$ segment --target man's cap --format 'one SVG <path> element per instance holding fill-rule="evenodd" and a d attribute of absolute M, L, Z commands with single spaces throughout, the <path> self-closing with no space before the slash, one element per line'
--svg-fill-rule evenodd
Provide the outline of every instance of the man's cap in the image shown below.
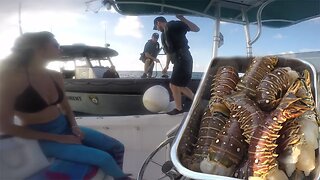
<path fill-rule="evenodd" d="M 152 36 L 153 37 L 157 39 L 159 38 L 159 34 L 157 33 L 153 33 Z"/>
<path fill-rule="evenodd" d="M 153 30 L 157 30 L 157 22 L 167 22 L 165 18 L 163 16 L 159 16 L 155 18 L 154 21 L 154 25 Z"/>

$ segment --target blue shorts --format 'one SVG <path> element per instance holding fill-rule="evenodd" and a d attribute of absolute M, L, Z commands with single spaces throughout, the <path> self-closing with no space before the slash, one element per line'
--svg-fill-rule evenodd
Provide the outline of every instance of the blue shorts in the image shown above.
<path fill-rule="evenodd" d="M 122 143 L 115 139 L 97 131 L 84 127 L 79 127 L 84 134 L 84 139 L 82 140 L 82 144 L 66 144 L 52 141 L 44 140 L 39 140 L 40 146 L 47 157 L 52 157 L 64 160 L 97 166 L 103 170 L 107 174 L 113 177 L 118 178 L 125 177 L 125 175 L 122 171 L 122 167 L 124 150 L 124 146 Z M 69 123 L 65 117 L 62 114 L 55 119 L 47 123 L 37 124 L 27 126 L 34 130 L 49 133 L 60 135 L 71 135 L 72 133 Z"/>

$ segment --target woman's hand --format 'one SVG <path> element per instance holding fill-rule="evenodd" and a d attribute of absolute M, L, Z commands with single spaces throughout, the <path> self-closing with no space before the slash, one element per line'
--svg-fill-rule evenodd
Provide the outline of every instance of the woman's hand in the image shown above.
<path fill-rule="evenodd" d="M 78 137 L 74 135 L 59 135 L 53 140 L 60 143 L 69 144 L 82 144 L 81 141 L 82 140 Z"/>
<path fill-rule="evenodd" d="M 79 127 L 80 126 L 75 125 L 75 126 L 70 127 L 72 128 L 72 133 L 76 136 L 80 138 L 81 141 L 84 137 L 84 134 L 83 133 Z"/>

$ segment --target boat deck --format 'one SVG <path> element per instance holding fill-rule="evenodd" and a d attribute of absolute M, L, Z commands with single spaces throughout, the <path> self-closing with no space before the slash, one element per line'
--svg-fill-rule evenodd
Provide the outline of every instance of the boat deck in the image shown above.
<path fill-rule="evenodd" d="M 124 169 L 125 173 L 131 173 L 136 178 L 143 163 L 146 158 L 166 137 L 166 133 L 176 126 L 179 125 L 186 115 L 186 113 L 172 116 L 165 114 L 133 116 L 115 116 L 105 117 L 107 116 L 99 117 L 77 117 L 76 119 L 79 125 L 95 129 L 99 131 L 115 138 L 122 142 L 125 146 Z M 150 167 L 146 172 L 145 179 L 155 179 L 155 177 L 161 177 L 164 175 L 161 171 L 161 166 L 154 165 Z M 169 148 L 168 151 L 161 151 L 160 154 L 155 157 L 158 162 L 163 164 L 169 158 Z"/>

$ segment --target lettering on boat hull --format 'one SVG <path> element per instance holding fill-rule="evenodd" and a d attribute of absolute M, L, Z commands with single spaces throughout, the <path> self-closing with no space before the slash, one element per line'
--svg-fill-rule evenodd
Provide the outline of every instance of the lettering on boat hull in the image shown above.
<path fill-rule="evenodd" d="M 68 100 L 77 101 L 82 101 L 82 100 L 81 96 L 67 96 L 68 98 Z"/>

